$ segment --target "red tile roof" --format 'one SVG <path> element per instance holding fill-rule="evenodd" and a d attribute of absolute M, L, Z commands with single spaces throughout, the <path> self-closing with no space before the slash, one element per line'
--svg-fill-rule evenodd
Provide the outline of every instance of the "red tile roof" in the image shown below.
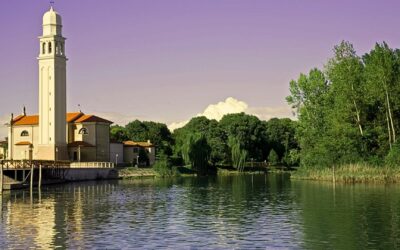
<path fill-rule="evenodd" d="M 39 123 L 39 116 L 37 115 L 29 116 L 25 116 L 21 115 L 17 117 L 13 120 L 13 125 L 38 125 Z"/>
<path fill-rule="evenodd" d="M 94 115 L 85 115 L 84 113 L 80 112 L 76 112 L 74 113 L 67 113 L 66 116 L 66 122 L 71 123 L 93 122 L 100 122 L 112 124 L 112 122 Z M 39 123 L 39 116 L 37 115 L 33 115 L 29 116 L 19 115 L 19 116 L 13 119 L 13 125 L 38 125 Z"/>
<path fill-rule="evenodd" d="M 66 119 L 68 123 L 69 121 L 69 123 L 74 121 L 83 115 L 85 115 L 81 112 L 75 112 L 73 113 L 67 113 L 66 115 Z"/>
<path fill-rule="evenodd" d="M 80 119 L 75 120 L 75 123 L 90 122 L 96 122 L 109 123 L 111 124 L 112 122 L 107 120 L 94 115 L 84 115 L 79 118 Z"/>

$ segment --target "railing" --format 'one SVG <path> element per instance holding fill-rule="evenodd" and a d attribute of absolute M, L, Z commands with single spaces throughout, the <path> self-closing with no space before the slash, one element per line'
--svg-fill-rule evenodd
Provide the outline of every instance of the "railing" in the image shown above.
<path fill-rule="evenodd" d="M 49 168 L 53 169 L 58 168 L 109 168 L 114 168 L 115 164 L 110 162 L 80 162 L 58 161 L 36 160 L 28 161 L 30 160 L 0 160 L 0 165 L 2 165 L 4 170 L 31 169 L 32 165 L 35 168 L 39 168 L 40 165 L 43 168 Z"/>
<path fill-rule="evenodd" d="M 109 162 L 73 162 L 71 163 L 70 164 L 70 168 L 114 168 L 114 165 L 116 164 Z"/>
<path fill-rule="evenodd" d="M 0 165 L 2 165 L 4 170 L 8 170 L 13 169 L 11 170 L 25 169 L 29 169 L 33 166 L 35 168 L 39 168 L 37 167 L 41 166 L 44 168 L 69 168 L 70 166 L 70 162 L 68 161 L 58 161 L 38 160 L 31 160 L 33 161 L 27 160 L 0 160 Z"/>

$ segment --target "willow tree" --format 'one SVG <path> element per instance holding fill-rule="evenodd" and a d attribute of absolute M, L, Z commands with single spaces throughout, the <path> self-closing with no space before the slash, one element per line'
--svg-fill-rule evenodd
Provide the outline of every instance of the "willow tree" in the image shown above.
<path fill-rule="evenodd" d="M 231 150 L 231 159 L 233 167 L 237 169 L 240 173 L 244 171 L 245 164 L 248 154 L 248 153 L 242 146 L 239 139 L 235 137 L 232 136 L 228 138 L 228 144 Z"/>
<path fill-rule="evenodd" d="M 206 173 L 208 168 L 211 153 L 211 149 L 204 134 L 199 133 L 195 133 L 188 136 L 185 142 L 182 147 L 182 156 L 186 164 L 190 165 L 192 169 L 202 174 Z"/>

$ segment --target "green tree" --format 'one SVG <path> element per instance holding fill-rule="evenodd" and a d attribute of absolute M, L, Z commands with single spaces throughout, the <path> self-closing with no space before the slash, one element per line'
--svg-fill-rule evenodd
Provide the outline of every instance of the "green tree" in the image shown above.
<path fill-rule="evenodd" d="M 267 142 L 265 127 L 261 121 L 255 116 L 242 113 L 238 113 L 236 114 L 230 114 L 223 116 L 219 123 L 221 129 L 225 131 L 227 138 L 232 137 L 236 138 L 240 141 L 240 145 L 242 149 L 248 151 L 248 157 L 256 160 L 261 161 L 265 159 L 263 155 L 263 150 L 266 146 Z"/>
<path fill-rule="evenodd" d="M 293 149 L 298 149 L 297 141 L 295 138 L 295 134 L 296 130 L 297 122 L 287 118 L 280 119 L 276 118 L 273 118 L 268 121 L 263 123 L 265 127 L 265 131 L 267 140 L 267 144 L 264 146 L 268 149 L 264 154 L 268 156 L 270 150 L 274 149 L 278 156 L 280 160 L 288 155 L 289 151 Z"/>
<path fill-rule="evenodd" d="M 364 89 L 363 80 L 363 65 L 360 57 L 356 53 L 352 44 L 346 41 L 342 41 L 340 44 L 334 47 L 334 57 L 329 60 L 327 66 L 326 65 L 327 76 L 331 83 L 333 97 L 335 105 L 334 106 L 336 110 L 333 112 L 341 122 L 350 123 L 359 129 L 360 136 L 364 135 L 363 127 L 364 123 L 362 114 Z"/>
<path fill-rule="evenodd" d="M 231 150 L 231 159 L 233 167 L 237 169 L 239 172 L 243 172 L 244 170 L 245 165 L 248 153 L 247 151 L 242 148 L 240 141 L 236 138 L 231 136 L 232 137 L 229 137 L 228 143 Z"/>
<path fill-rule="evenodd" d="M 226 142 L 226 134 L 220 127 L 216 120 L 210 120 L 203 116 L 193 118 L 183 127 L 174 131 L 173 136 L 175 140 L 174 153 L 175 156 L 181 155 L 182 147 L 187 140 L 189 136 L 195 133 L 200 133 L 206 137 L 207 143 L 211 147 L 210 162 L 213 165 L 223 164 L 223 163 L 227 157 L 227 153 L 228 149 Z"/>
<path fill-rule="evenodd" d="M 179 175 L 179 174 L 173 166 L 169 157 L 167 156 L 169 155 L 162 154 L 161 153 L 159 158 L 153 166 L 153 169 L 157 172 L 159 176 L 164 177 L 168 177 L 175 176 Z"/>
<path fill-rule="evenodd" d="M 172 135 L 169 130 L 165 124 L 149 121 L 142 121 L 136 120 L 127 124 L 125 129 L 128 139 L 134 141 L 145 141 L 149 140 L 156 146 L 157 150 L 157 157 L 161 154 L 171 155 L 172 151 L 171 147 L 173 143 Z"/>
<path fill-rule="evenodd" d="M 334 160 L 330 147 L 331 140 L 325 137 L 325 132 L 329 127 L 327 120 L 327 113 L 329 113 L 332 101 L 329 95 L 329 85 L 325 76 L 321 70 L 316 69 L 312 69 L 308 75 L 301 74 L 298 80 L 290 82 L 290 91 L 291 95 L 287 97 L 288 103 L 296 110 L 296 114 L 298 118 L 298 123 L 296 131 L 296 135 L 301 150 L 300 163 L 305 166 L 321 166 L 319 167 L 330 165 Z"/>
<path fill-rule="evenodd" d="M 274 151 L 276 150 L 272 149 L 269 154 L 268 158 L 268 162 L 272 165 L 278 165 L 279 163 L 279 159 L 278 154 Z"/>
<path fill-rule="evenodd" d="M 110 127 L 110 139 L 114 141 L 120 142 L 127 141 L 128 139 L 127 133 L 125 128 L 121 126 L 117 125 L 115 125 Z"/>
<path fill-rule="evenodd" d="M 190 164 L 191 168 L 196 171 L 200 174 L 205 174 L 208 172 L 209 162 L 211 151 L 211 149 L 207 142 L 205 135 L 200 133 L 195 133 L 188 136 L 182 148 L 182 154 L 183 158 L 187 164 Z"/>
<path fill-rule="evenodd" d="M 363 60 L 365 64 L 365 76 L 368 88 L 367 99 L 372 107 L 382 107 L 384 108 L 377 109 L 383 118 L 387 128 L 387 140 L 390 148 L 396 141 L 396 121 L 394 118 L 394 112 L 393 107 L 396 106 L 397 97 L 399 93 L 399 53 L 390 48 L 386 43 L 381 44 L 376 44 L 373 50 L 363 56 Z"/>

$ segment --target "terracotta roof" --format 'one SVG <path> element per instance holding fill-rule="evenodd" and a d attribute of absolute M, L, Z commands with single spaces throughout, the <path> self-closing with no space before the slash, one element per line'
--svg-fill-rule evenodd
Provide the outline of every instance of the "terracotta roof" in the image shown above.
<path fill-rule="evenodd" d="M 13 125 L 38 125 L 39 123 L 39 116 L 37 115 L 29 116 L 25 116 L 21 115 L 17 117 L 13 120 Z"/>
<path fill-rule="evenodd" d="M 125 141 L 123 142 L 124 146 L 132 146 L 147 147 L 153 147 L 155 146 L 151 143 L 147 142 L 139 142 L 129 141 Z"/>
<path fill-rule="evenodd" d="M 77 119 L 83 115 L 85 115 L 81 112 L 75 112 L 73 113 L 67 113 L 66 118 L 67 122 L 73 122 Z"/>
<path fill-rule="evenodd" d="M 17 143 L 14 145 L 21 146 L 31 145 L 31 142 L 27 141 L 22 141 Z"/>
<path fill-rule="evenodd" d="M 83 141 L 73 141 L 75 142 L 68 143 L 68 147 L 77 147 L 81 146 L 82 147 L 95 147 L 91 144 Z"/>
<path fill-rule="evenodd" d="M 111 124 L 112 122 L 107 120 L 94 115 L 84 115 L 79 118 L 80 119 L 75 120 L 76 123 L 89 122 L 98 122 L 109 123 Z"/>
<path fill-rule="evenodd" d="M 80 112 L 77 112 L 73 113 L 67 113 L 66 116 L 66 122 L 71 123 L 92 122 L 100 122 L 109 123 L 111 124 L 112 122 L 94 115 L 85 115 L 84 113 Z M 38 115 L 34 115 L 28 116 L 20 115 L 13 119 L 13 125 L 38 125 L 39 123 L 39 117 Z"/>

